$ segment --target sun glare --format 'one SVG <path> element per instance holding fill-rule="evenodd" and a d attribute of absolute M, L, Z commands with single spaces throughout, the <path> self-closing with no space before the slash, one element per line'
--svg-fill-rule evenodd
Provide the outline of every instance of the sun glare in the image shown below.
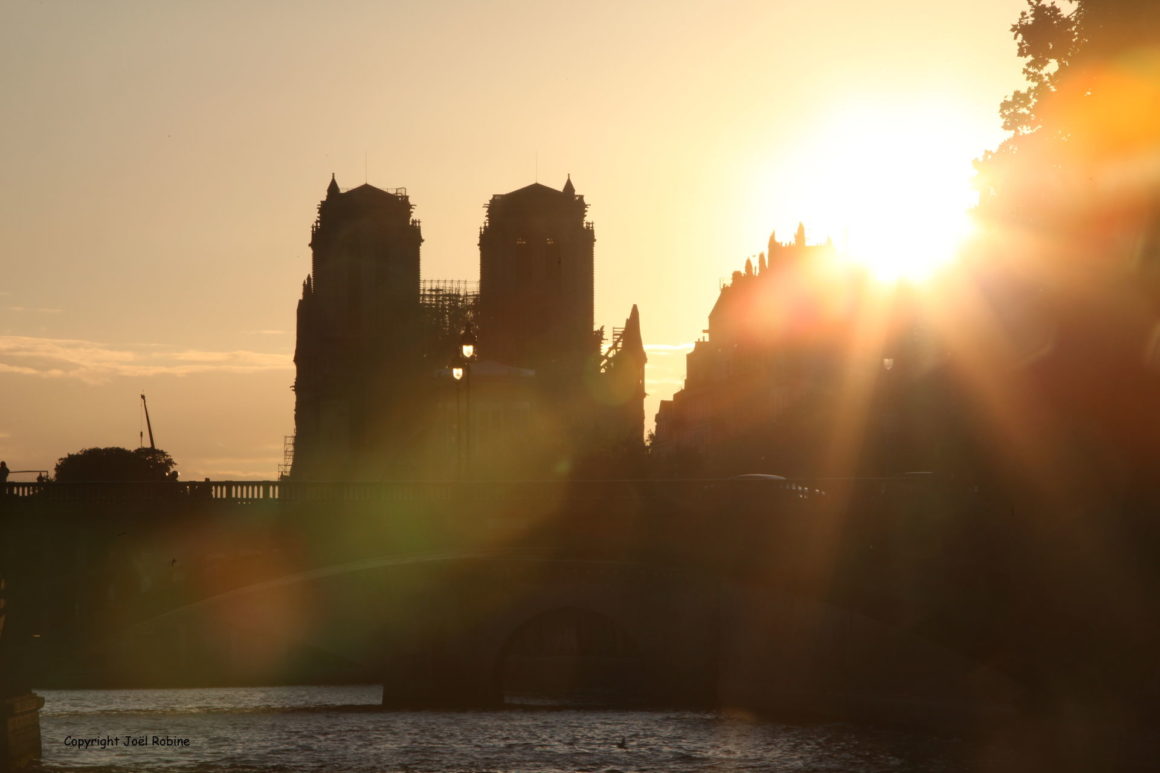
<path fill-rule="evenodd" d="M 804 222 L 811 241 L 831 237 L 842 255 L 884 281 L 922 281 L 953 260 L 973 229 L 969 212 L 977 197 L 971 184 L 973 159 L 987 141 L 958 115 L 946 110 L 878 107 L 847 107 L 826 118 L 806 147 L 795 149 L 792 212 L 778 213 Z M 783 186 L 790 182 L 780 175 Z"/>

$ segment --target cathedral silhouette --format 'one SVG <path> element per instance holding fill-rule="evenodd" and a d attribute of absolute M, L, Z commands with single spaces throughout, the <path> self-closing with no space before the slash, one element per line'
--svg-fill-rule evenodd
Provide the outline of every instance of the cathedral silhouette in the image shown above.
<path fill-rule="evenodd" d="M 479 235 L 480 281 L 421 279 L 421 226 L 405 189 L 385 190 L 366 184 L 343 192 L 333 175 L 311 231 L 312 266 L 303 286 L 297 314 L 295 434 L 289 476 L 295 480 L 445 480 L 455 478 L 556 478 L 630 475 L 643 456 L 644 351 L 637 308 L 609 336 L 594 327 L 594 228 L 586 219 L 587 205 L 568 178 L 561 191 L 538 183 L 491 197 Z M 460 350 L 464 340 L 474 344 L 467 359 Z"/>

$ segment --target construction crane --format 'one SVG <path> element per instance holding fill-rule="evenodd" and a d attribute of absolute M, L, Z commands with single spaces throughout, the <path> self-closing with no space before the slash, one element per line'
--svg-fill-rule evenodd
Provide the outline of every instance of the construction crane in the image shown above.
<path fill-rule="evenodd" d="M 150 442 L 150 448 L 156 450 L 147 404 L 145 393 L 140 395 L 142 401 Z"/>

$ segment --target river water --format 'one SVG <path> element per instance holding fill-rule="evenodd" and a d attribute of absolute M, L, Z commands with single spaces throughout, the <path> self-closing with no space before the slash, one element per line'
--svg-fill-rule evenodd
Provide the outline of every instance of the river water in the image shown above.
<path fill-rule="evenodd" d="M 380 710 L 378 686 L 307 686 L 293 687 L 162 690 L 39 690 L 47 702 L 42 713 L 43 769 L 54 771 L 166 771 L 170 773 L 306 771 L 347 773 L 485 771 L 813 771 L 955 771 L 971 769 L 961 763 L 965 743 L 954 738 L 900 730 L 842 724 L 788 725 L 704 712 L 670 711 L 526 709 L 462 712 L 405 712 Z"/>

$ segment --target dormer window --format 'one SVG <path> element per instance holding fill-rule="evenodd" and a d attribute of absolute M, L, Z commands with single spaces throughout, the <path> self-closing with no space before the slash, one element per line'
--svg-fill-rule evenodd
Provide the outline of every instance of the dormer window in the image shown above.
<path fill-rule="evenodd" d="M 547 237 L 545 241 L 545 242 L 547 246 L 551 246 L 555 245 L 555 241 L 552 237 Z"/>
<path fill-rule="evenodd" d="M 517 237 L 516 240 L 516 245 L 519 246 L 526 246 L 527 242 L 525 238 L 523 237 Z"/>

